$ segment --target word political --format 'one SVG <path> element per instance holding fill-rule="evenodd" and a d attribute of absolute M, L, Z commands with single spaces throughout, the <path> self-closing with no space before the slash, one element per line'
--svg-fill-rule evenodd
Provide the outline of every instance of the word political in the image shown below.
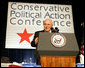
<path fill-rule="evenodd" d="M 55 6 L 43 6 L 35 4 L 36 5 L 27 4 L 29 5 L 25 4 L 27 5 L 23 4 L 21 5 L 14 2 L 14 3 L 11 4 L 10 17 L 10 23 L 13 25 L 17 25 L 15 24 L 22 25 L 35 25 L 35 24 L 39 26 L 43 24 L 40 23 L 42 23 L 41 19 L 44 18 L 42 19 L 48 18 L 53 19 L 57 19 L 54 21 L 53 22 L 54 26 L 65 26 L 70 27 L 71 22 L 69 21 L 71 17 L 70 16 L 69 11 L 70 13 L 69 9 L 70 11 L 69 7 L 62 7 L 58 5 L 57 6 L 53 5 Z M 62 20 L 60 21 L 56 21 L 58 20 Z M 66 20 L 68 21 L 65 21 Z"/>

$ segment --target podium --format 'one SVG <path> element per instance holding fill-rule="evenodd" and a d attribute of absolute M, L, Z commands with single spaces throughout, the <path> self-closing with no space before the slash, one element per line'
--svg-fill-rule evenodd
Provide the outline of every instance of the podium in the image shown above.
<path fill-rule="evenodd" d="M 39 40 L 38 44 L 37 49 L 38 52 L 40 57 L 41 67 L 75 67 L 76 65 L 76 57 L 79 51 L 78 45 L 74 34 L 72 33 L 68 34 L 70 33 L 62 33 L 65 37 L 66 38 L 66 42 L 65 46 L 61 47 L 54 47 L 51 42 L 51 37 L 54 33 L 40 32 L 39 35 Z"/>

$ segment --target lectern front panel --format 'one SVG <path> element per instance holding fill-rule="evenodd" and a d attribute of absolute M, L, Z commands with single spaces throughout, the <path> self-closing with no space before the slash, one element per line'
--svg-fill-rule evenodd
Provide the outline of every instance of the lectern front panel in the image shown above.
<path fill-rule="evenodd" d="M 51 37 L 54 33 L 40 32 L 39 35 L 39 40 L 37 50 L 38 51 L 40 55 L 47 55 L 51 56 L 49 55 L 56 56 L 76 56 L 78 54 L 79 50 L 77 42 L 74 34 L 72 33 L 62 33 L 65 37 L 66 38 L 66 42 L 65 46 L 61 47 L 57 47 L 53 46 L 53 44 L 51 42 Z"/>

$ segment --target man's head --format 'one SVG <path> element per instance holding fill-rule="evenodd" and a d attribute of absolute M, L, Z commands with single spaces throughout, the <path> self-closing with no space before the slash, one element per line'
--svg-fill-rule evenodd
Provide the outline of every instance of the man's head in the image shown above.
<path fill-rule="evenodd" d="M 52 26 L 53 26 L 52 21 L 51 19 L 46 19 L 44 22 L 44 29 L 47 33 L 48 32 L 51 30 Z"/>

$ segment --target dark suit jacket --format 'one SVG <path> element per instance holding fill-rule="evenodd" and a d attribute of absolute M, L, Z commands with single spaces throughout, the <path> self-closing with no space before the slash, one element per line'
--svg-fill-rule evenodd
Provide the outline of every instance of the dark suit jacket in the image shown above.
<path fill-rule="evenodd" d="M 39 37 L 39 32 L 44 32 L 44 30 L 40 31 L 35 32 L 34 38 L 32 42 L 31 43 L 32 48 L 33 47 L 37 47 L 37 44 L 35 44 L 35 38 L 38 37 Z"/>
<path fill-rule="evenodd" d="M 37 44 L 35 44 L 35 38 L 38 37 L 39 37 L 39 32 L 46 32 L 43 30 L 41 31 L 39 31 L 35 32 L 34 38 L 32 42 L 31 43 L 32 48 L 33 47 L 37 47 Z M 51 29 L 52 34 L 54 31 L 55 33 L 54 29 Z M 57 30 L 58 30 L 58 29 L 57 28 Z"/>

